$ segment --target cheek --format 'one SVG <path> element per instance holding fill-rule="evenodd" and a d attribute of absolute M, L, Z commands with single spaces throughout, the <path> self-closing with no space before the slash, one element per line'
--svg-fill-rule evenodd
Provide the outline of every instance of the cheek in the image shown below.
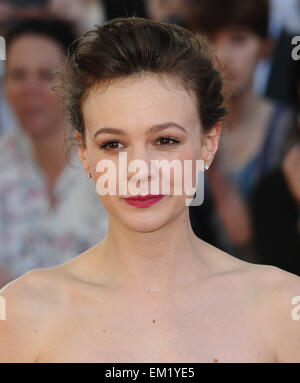
<path fill-rule="evenodd" d="M 244 49 L 240 51 L 238 56 L 236 59 L 236 68 L 237 66 L 239 72 L 244 78 L 248 78 L 252 76 L 259 60 L 259 54 L 258 50 L 254 47 L 250 45 L 249 47 L 245 47 Z"/>
<path fill-rule="evenodd" d="M 46 88 L 42 90 L 41 95 L 42 98 L 45 104 L 49 105 L 49 109 L 53 109 L 58 108 L 59 104 L 59 100 L 57 94 L 50 88 Z"/>
<path fill-rule="evenodd" d="M 5 84 L 5 93 L 7 98 L 11 104 L 15 107 L 21 102 L 23 98 L 22 95 L 22 87 L 19 86 L 10 82 L 9 82 Z"/>
<path fill-rule="evenodd" d="M 178 159 L 181 164 L 181 170 L 176 172 L 172 170 L 172 174 L 171 181 L 172 189 L 176 195 L 175 190 L 182 191 L 181 195 L 193 195 L 194 193 L 191 188 L 196 187 L 198 173 L 204 169 L 204 163 L 201 159 L 201 149 L 200 144 L 198 148 L 191 147 L 187 150 L 181 153 Z"/>

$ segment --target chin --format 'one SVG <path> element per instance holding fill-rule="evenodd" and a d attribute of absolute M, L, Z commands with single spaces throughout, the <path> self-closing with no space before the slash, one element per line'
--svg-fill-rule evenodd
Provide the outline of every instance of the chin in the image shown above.
<path fill-rule="evenodd" d="M 185 209 L 185 205 L 181 206 L 181 203 L 176 199 L 171 199 L 171 203 L 165 203 L 154 205 L 150 207 L 144 208 L 139 208 L 128 205 L 125 201 L 119 201 L 117 209 L 115 206 L 111 211 L 112 216 L 113 214 L 115 220 L 119 221 L 123 225 L 137 232 L 144 233 L 148 233 L 156 231 L 165 226 L 177 216 Z"/>
<path fill-rule="evenodd" d="M 169 209 L 159 207 L 159 208 L 153 206 L 148 208 L 141 209 L 130 206 L 125 206 L 126 202 L 121 202 L 125 204 L 124 205 L 122 211 L 120 209 L 118 215 L 120 220 L 127 226 L 139 232 L 149 232 L 157 230 L 166 224 L 168 220 L 169 215 L 167 211 Z"/>
<path fill-rule="evenodd" d="M 168 220 L 166 216 L 150 216 L 146 217 L 142 217 L 134 219 L 134 217 L 131 217 L 133 218 L 127 216 L 123 218 L 123 216 L 120 220 L 123 224 L 123 225 L 132 230 L 137 232 L 144 233 L 150 233 L 158 230 L 164 226 L 168 223 Z"/>

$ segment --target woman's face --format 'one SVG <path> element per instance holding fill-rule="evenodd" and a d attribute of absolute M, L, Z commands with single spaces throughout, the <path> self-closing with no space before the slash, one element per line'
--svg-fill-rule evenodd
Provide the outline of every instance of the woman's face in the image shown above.
<path fill-rule="evenodd" d="M 221 31 L 214 36 L 211 41 L 216 51 L 216 53 L 221 63 L 222 69 L 224 73 L 227 85 L 227 89 L 230 93 L 233 92 L 236 96 L 245 93 L 249 88 L 252 89 L 253 76 L 257 65 L 262 56 L 264 41 L 252 32 L 243 28 L 229 28 Z"/>
<path fill-rule="evenodd" d="M 22 128 L 28 133 L 33 136 L 41 136 L 50 134 L 61 126 L 58 122 L 60 117 L 58 110 L 58 101 L 57 96 L 52 89 L 54 82 L 52 70 L 56 69 L 61 65 L 63 56 L 60 47 L 53 41 L 46 37 L 28 34 L 16 38 L 12 43 L 9 49 L 7 57 L 5 77 L 5 84 L 6 94 L 20 122 Z"/>
<path fill-rule="evenodd" d="M 220 132 L 220 128 L 211 130 L 207 135 L 203 135 L 196 105 L 189 93 L 176 87 L 175 81 L 164 76 L 163 81 L 154 75 L 148 74 L 140 78 L 128 78 L 110 84 L 106 89 L 93 87 L 89 92 L 83 103 L 82 108 L 86 137 L 84 145 L 79 146 L 79 156 L 87 171 L 90 171 L 97 191 L 97 181 L 108 170 L 103 168 L 101 172 L 96 172 L 97 164 L 103 160 L 111 160 L 115 166 L 117 175 L 116 184 L 118 194 L 119 178 L 119 153 L 126 153 L 128 166 L 132 160 L 142 160 L 148 167 L 149 173 L 142 172 L 135 180 L 137 188 L 148 185 L 149 189 L 147 194 L 151 194 L 150 183 L 157 177 L 161 180 L 159 192 L 154 194 L 165 194 L 163 198 L 156 203 L 146 208 L 138 208 L 127 203 L 124 198 L 134 194 L 129 192 L 129 185 L 140 170 L 131 173 L 127 168 L 122 170 L 125 175 L 127 195 L 108 195 L 99 197 L 110 215 L 127 226 L 137 231 L 144 232 L 153 231 L 163 226 L 186 209 L 186 194 L 174 195 L 174 181 L 176 174 L 171 172 L 170 183 L 170 192 L 166 194 L 162 192 L 161 181 L 162 172 L 151 172 L 151 160 L 165 160 L 169 163 L 173 160 L 179 160 L 183 166 L 183 160 L 192 160 L 194 164 L 196 159 L 211 163 L 217 147 Z M 77 133 L 77 139 L 81 138 Z"/>

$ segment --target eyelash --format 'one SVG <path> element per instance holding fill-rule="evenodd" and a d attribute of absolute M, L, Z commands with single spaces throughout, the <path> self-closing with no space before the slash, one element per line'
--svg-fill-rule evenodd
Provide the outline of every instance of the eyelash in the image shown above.
<path fill-rule="evenodd" d="M 181 142 L 179 139 L 171 136 L 162 136 L 157 139 L 156 142 L 162 140 L 169 140 L 173 141 L 173 143 L 164 145 L 158 145 L 161 146 L 171 146 L 180 144 Z M 119 149 L 110 149 L 109 150 L 108 145 L 117 143 L 116 144 L 120 143 L 120 141 L 116 140 L 109 140 L 104 142 L 98 147 L 106 151 L 116 151 Z"/>

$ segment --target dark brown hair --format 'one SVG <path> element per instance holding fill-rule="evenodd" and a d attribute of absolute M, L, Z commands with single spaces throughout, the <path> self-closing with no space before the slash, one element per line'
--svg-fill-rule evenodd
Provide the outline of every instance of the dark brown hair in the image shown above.
<path fill-rule="evenodd" d="M 87 94 L 89 89 L 95 85 L 108 85 L 110 81 L 148 73 L 171 76 L 180 80 L 181 84 L 196 97 L 200 117 L 204 130 L 208 130 L 216 123 L 223 119 L 227 112 L 223 105 L 222 86 L 221 74 L 215 68 L 215 61 L 209 50 L 206 39 L 201 36 L 176 25 L 167 24 L 136 17 L 114 19 L 95 29 L 86 33 L 72 44 L 64 66 L 59 73 L 58 89 L 64 103 L 73 128 L 85 137 L 85 132 L 81 107 L 83 101 Z"/>
<path fill-rule="evenodd" d="M 74 25 L 70 22 L 60 18 L 52 16 L 46 16 L 44 17 L 30 17 L 19 20 L 11 21 L 11 24 L 5 35 L 6 44 L 6 48 L 7 52 L 14 41 L 20 37 L 24 35 L 31 34 L 45 37 L 55 42 L 62 50 L 65 55 L 68 53 L 68 48 L 77 36 L 74 29 Z"/>
<path fill-rule="evenodd" d="M 189 25 L 192 30 L 196 30 L 206 35 L 210 38 L 214 37 L 214 35 L 225 28 L 240 27 L 246 28 L 248 29 L 261 38 L 265 38 L 268 36 L 269 16 L 269 0 L 200 0 L 197 4 L 192 7 L 189 17 Z"/>

